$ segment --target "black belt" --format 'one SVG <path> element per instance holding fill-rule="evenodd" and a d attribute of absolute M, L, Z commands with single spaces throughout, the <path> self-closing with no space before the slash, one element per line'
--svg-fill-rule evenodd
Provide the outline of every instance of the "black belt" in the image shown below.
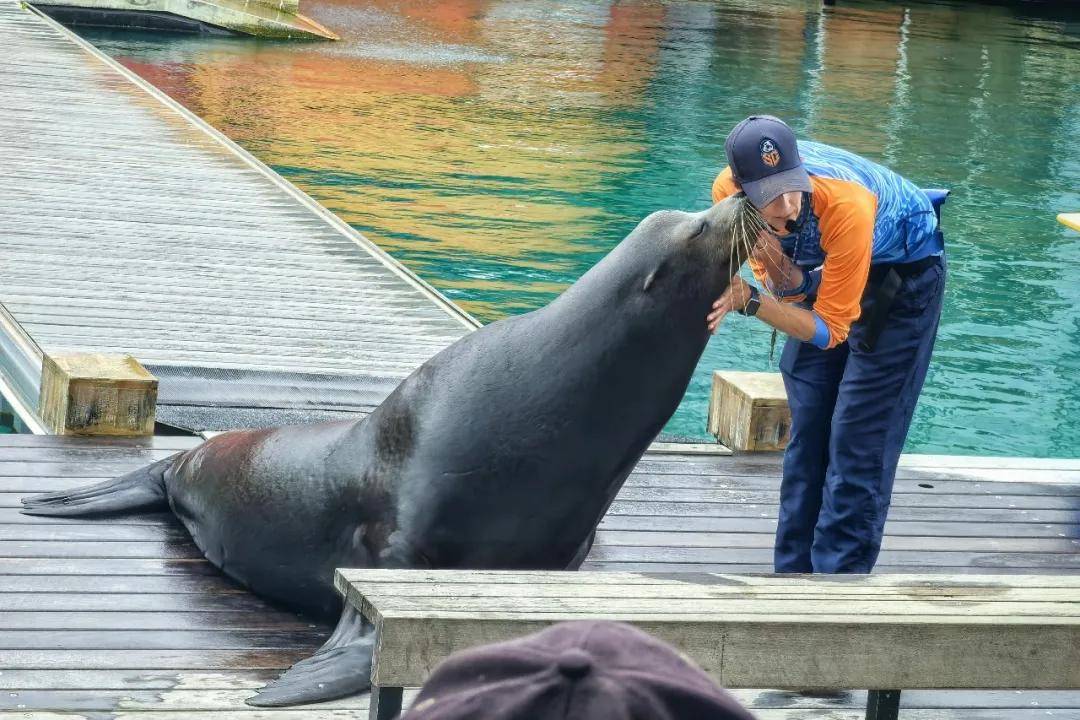
<path fill-rule="evenodd" d="M 872 352 L 885 325 L 889 311 L 901 286 L 903 278 L 914 276 L 939 263 L 942 258 L 938 255 L 931 255 L 916 261 L 905 263 L 895 263 L 871 265 L 867 287 L 864 298 L 873 297 L 873 304 L 868 315 L 865 310 L 857 322 L 864 324 L 866 329 L 863 337 L 859 343 L 858 349 L 863 352 Z"/>
<path fill-rule="evenodd" d="M 941 259 L 941 255 L 930 255 L 919 260 L 906 263 L 889 263 L 870 266 L 869 281 L 870 285 L 880 283 L 891 270 L 895 270 L 902 279 L 918 274 L 939 263 Z"/>

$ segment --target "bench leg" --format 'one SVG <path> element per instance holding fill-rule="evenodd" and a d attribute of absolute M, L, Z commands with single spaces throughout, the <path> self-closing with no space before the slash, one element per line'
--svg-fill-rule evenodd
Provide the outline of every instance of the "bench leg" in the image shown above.
<path fill-rule="evenodd" d="M 402 706 L 403 687 L 381 687 L 373 685 L 371 689 L 369 711 L 369 720 L 393 720 L 399 716 Z"/>
<path fill-rule="evenodd" d="M 869 690 L 865 720 L 898 720 L 900 695 L 901 690 Z"/>

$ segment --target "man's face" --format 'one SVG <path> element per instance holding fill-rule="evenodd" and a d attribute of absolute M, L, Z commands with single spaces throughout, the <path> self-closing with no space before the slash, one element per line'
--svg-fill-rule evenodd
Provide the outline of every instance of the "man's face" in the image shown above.
<path fill-rule="evenodd" d="M 801 211 L 802 193 L 797 191 L 782 194 L 766 206 L 759 209 L 759 213 L 766 222 L 779 234 L 787 234 L 786 224 L 788 220 L 795 221 Z"/>

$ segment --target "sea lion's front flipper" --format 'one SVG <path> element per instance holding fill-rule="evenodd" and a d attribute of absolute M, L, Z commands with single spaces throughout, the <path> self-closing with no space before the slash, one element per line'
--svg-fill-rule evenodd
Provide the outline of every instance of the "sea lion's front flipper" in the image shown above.
<path fill-rule="evenodd" d="M 360 614 L 347 603 L 339 622 L 330 638 L 313 656 L 295 664 L 277 679 L 258 691 L 258 694 L 246 700 L 249 705 L 264 707 L 277 707 L 326 701 L 358 694 L 369 689 L 374 636 L 374 627 L 364 622 Z"/>

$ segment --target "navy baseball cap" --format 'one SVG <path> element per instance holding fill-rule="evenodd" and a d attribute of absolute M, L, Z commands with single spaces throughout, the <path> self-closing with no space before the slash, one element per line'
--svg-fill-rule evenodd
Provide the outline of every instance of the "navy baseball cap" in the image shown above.
<path fill-rule="evenodd" d="M 794 191 L 811 192 L 810 179 L 799 156 L 796 139 L 790 127 L 775 116 L 762 115 L 749 117 L 738 124 L 728 135 L 725 144 L 725 153 L 734 178 L 756 208 L 763 208 L 784 193 Z"/>

